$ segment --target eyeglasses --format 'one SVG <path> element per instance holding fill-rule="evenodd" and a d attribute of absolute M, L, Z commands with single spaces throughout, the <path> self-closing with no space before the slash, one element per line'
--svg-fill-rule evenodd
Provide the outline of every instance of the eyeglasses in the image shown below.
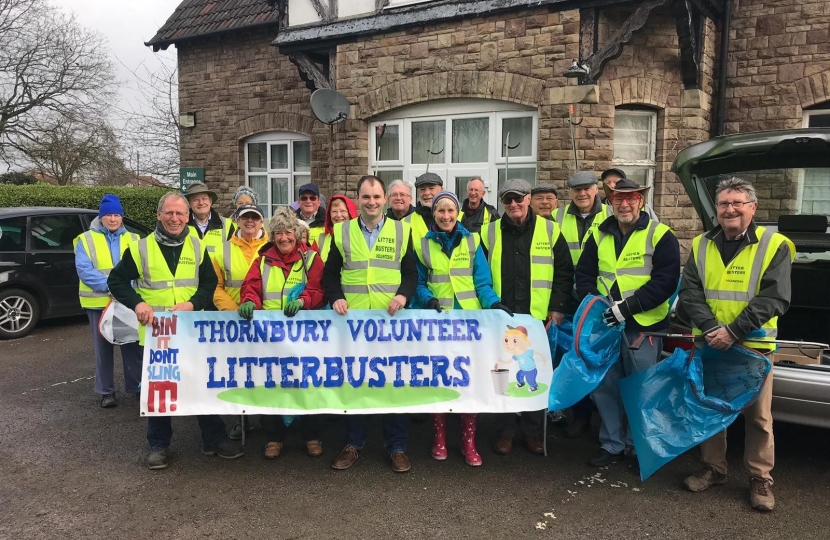
<path fill-rule="evenodd" d="M 612 205 L 620 206 L 624 201 L 632 207 L 641 205 L 642 197 L 638 195 L 629 195 L 627 196 L 616 196 L 611 198 L 610 201 Z"/>
<path fill-rule="evenodd" d="M 409 193 L 403 192 L 405 193 L 392 193 L 388 196 L 393 199 L 398 198 L 411 198 L 411 194 Z"/>
<path fill-rule="evenodd" d="M 259 221 L 263 219 L 262 217 L 256 214 L 251 213 L 247 213 L 240 216 L 239 216 L 238 220 L 248 220 Z"/>
<path fill-rule="evenodd" d="M 514 203 L 518 204 L 524 201 L 525 196 L 516 194 L 511 194 L 503 197 L 502 202 L 504 206 L 508 206 Z"/>
<path fill-rule="evenodd" d="M 317 201 L 318 197 L 315 195 L 304 195 L 299 198 L 299 200 L 304 202 L 309 201 Z"/>
<path fill-rule="evenodd" d="M 718 208 L 722 210 L 726 210 L 730 206 L 737 210 L 742 209 L 746 205 L 753 203 L 750 201 L 737 201 L 733 202 L 718 202 L 717 204 Z"/>

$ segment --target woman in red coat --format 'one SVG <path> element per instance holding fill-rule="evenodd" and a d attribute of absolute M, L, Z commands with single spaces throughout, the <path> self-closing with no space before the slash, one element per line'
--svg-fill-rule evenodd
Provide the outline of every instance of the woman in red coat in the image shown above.
<path fill-rule="evenodd" d="M 240 298 L 239 315 L 249 320 L 253 317 L 254 310 L 282 310 L 286 316 L 292 317 L 301 309 L 319 309 L 327 304 L 321 283 L 324 265 L 316 251 L 300 242 L 301 226 L 295 214 L 287 208 L 279 208 L 270 221 L 269 225 L 271 241 L 263 246 L 242 284 Z M 287 426 L 281 415 L 262 415 L 261 422 L 268 440 L 264 454 L 267 459 L 275 459 L 281 454 Z M 320 456 L 323 451 L 319 436 L 319 417 L 312 415 L 303 415 L 298 418 L 308 454 L 312 456 Z M 297 289 L 302 287 L 304 283 L 304 289 L 294 298 Z"/>

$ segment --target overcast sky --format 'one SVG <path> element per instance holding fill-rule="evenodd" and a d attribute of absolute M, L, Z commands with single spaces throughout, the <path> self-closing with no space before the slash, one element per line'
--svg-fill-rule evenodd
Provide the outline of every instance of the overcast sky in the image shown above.
<path fill-rule="evenodd" d="M 162 55 L 171 62 L 175 62 L 175 48 L 171 46 L 166 52 L 153 53 L 152 48 L 144 46 L 144 42 L 149 41 L 172 13 L 182 0 L 52 0 L 53 4 L 65 11 L 75 13 L 79 23 L 88 28 L 98 31 L 107 39 L 119 81 L 123 81 L 121 92 L 122 100 L 135 101 L 136 97 L 133 71 L 142 72 L 145 65 L 155 71 L 159 61 L 158 56 Z"/>

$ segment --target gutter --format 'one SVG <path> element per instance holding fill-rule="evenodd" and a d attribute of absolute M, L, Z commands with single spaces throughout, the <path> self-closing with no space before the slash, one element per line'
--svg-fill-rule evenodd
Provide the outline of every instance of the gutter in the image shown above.
<path fill-rule="evenodd" d="M 721 42 L 720 60 L 718 85 L 717 120 L 714 136 L 720 136 L 724 135 L 725 129 L 725 109 L 728 62 L 728 55 L 730 40 L 730 33 L 732 14 L 732 0 L 725 0 Z"/>

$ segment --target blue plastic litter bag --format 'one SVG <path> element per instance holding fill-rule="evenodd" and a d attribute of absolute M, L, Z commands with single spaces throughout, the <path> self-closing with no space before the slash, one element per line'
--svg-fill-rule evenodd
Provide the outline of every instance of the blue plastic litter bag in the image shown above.
<path fill-rule="evenodd" d="M 647 370 L 624 378 L 619 383 L 622 398 L 638 457 L 641 479 L 645 480 L 666 463 L 728 427 L 743 409 L 754 403 L 763 388 L 764 382 L 771 369 L 771 363 L 767 357 L 751 349 L 735 344 L 725 352 L 706 346 L 689 351 L 677 349 L 671 356 Z"/>
<path fill-rule="evenodd" d="M 602 314 L 611 304 L 605 297 L 588 295 L 581 303 L 573 319 L 573 347 L 565 353 L 559 366 L 554 370 L 549 399 L 549 410 L 561 410 L 572 406 L 589 394 L 599 386 L 608 370 L 619 359 L 620 345 L 624 324 L 609 328 L 603 320 Z M 561 332 L 557 339 L 557 348 L 564 339 L 565 332 Z"/>

